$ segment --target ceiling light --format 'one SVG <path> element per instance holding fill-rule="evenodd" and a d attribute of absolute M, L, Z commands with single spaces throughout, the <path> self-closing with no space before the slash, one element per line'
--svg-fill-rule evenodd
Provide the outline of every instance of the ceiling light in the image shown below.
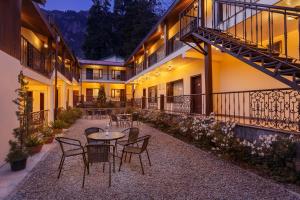
<path fill-rule="evenodd" d="M 45 44 L 43 45 L 46 50 L 48 48 L 48 44 L 47 43 L 43 43 Z"/>
<path fill-rule="evenodd" d="M 168 70 L 170 71 L 174 68 L 172 66 L 168 66 Z"/>

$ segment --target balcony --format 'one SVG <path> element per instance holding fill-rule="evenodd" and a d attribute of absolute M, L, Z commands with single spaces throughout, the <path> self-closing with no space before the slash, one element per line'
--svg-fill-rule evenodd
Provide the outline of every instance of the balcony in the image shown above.
<path fill-rule="evenodd" d="M 162 45 L 155 51 L 149 55 L 148 54 L 147 61 L 148 62 L 143 61 L 135 64 L 135 71 L 134 75 L 138 75 L 139 74 L 146 69 L 152 66 L 161 61 L 168 56 L 177 51 L 184 46 L 184 42 L 183 44 L 180 40 L 180 36 L 179 32 L 174 35 L 174 36 L 167 40 L 167 44 L 166 45 Z"/>
<path fill-rule="evenodd" d="M 31 69 L 47 77 L 49 77 L 51 72 L 52 72 L 52 66 L 50 66 L 50 64 L 47 65 L 48 60 L 44 54 L 37 49 L 27 40 L 23 37 L 21 37 L 21 63 L 22 65 Z"/>
<path fill-rule="evenodd" d="M 123 72 L 119 74 L 105 73 L 92 73 L 94 74 L 86 73 L 82 73 L 82 81 L 88 81 L 105 82 L 105 81 L 112 82 L 121 82 L 126 81 L 126 75 L 125 71 L 121 71 Z"/>

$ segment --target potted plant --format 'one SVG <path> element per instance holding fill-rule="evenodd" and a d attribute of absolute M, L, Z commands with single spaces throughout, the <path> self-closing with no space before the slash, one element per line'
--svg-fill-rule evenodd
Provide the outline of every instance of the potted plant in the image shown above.
<path fill-rule="evenodd" d="M 63 132 L 62 131 L 65 127 L 66 129 L 68 125 L 63 121 L 58 119 L 58 120 L 53 121 L 55 122 L 51 122 L 51 126 L 53 130 L 53 131 L 54 136 L 55 134 L 59 134 Z"/>
<path fill-rule="evenodd" d="M 50 128 L 52 127 L 47 126 L 45 127 L 43 127 L 40 132 L 41 132 L 42 136 L 43 134 L 43 139 L 45 144 L 49 144 L 53 142 L 55 135 L 52 129 Z"/>
<path fill-rule="evenodd" d="M 26 81 L 22 71 L 21 71 L 18 77 L 18 81 L 20 86 L 16 91 L 18 97 L 12 101 L 17 105 L 18 109 L 16 113 L 18 119 L 20 123 L 19 127 L 13 130 L 13 132 L 15 139 L 9 141 L 10 149 L 8 154 L 5 160 L 10 163 L 11 169 L 12 171 L 16 171 L 21 170 L 26 168 L 26 164 L 28 156 L 27 152 L 24 146 L 24 141 L 30 129 L 30 121 L 32 104 L 32 100 L 28 93 L 28 87 L 27 89 L 28 82 Z"/>
<path fill-rule="evenodd" d="M 10 146 L 10 150 L 6 158 L 6 162 L 10 163 L 11 169 L 13 171 L 17 171 L 22 170 L 26 168 L 26 166 L 28 155 L 25 149 L 20 146 L 17 142 L 13 141 L 10 140 L 9 142 Z"/>
<path fill-rule="evenodd" d="M 26 144 L 25 142 L 26 147 L 28 150 L 29 155 L 33 155 L 40 152 L 43 146 L 43 142 L 37 134 L 31 134 L 28 138 L 27 136 Z"/>

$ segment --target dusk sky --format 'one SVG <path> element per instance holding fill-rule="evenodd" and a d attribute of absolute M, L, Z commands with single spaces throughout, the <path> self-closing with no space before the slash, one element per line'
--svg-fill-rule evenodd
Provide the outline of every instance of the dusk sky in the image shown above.
<path fill-rule="evenodd" d="M 78 11 L 83 10 L 87 10 L 91 7 L 92 3 L 92 0 L 47 0 L 47 2 L 44 8 L 48 10 L 63 10 L 61 11 L 69 10 L 73 10 Z"/>

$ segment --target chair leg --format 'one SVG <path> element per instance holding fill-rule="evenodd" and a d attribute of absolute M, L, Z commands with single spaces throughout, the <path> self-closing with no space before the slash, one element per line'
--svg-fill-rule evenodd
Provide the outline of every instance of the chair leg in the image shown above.
<path fill-rule="evenodd" d="M 84 186 L 85 180 L 86 170 L 86 166 L 84 166 L 84 171 L 82 185 L 82 189 Z"/>
<path fill-rule="evenodd" d="M 85 154 L 82 154 L 83 156 L 84 167 L 87 168 L 87 171 L 89 175 L 89 165 L 87 160 Z"/>
<path fill-rule="evenodd" d="M 129 162 L 130 164 L 131 161 L 132 153 L 130 153 Z"/>
<path fill-rule="evenodd" d="M 62 155 L 58 169 L 62 168 L 61 167 L 64 156 Z"/>
<path fill-rule="evenodd" d="M 115 173 L 115 152 L 113 152 L 113 173 Z"/>
<path fill-rule="evenodd" d="M 125 156 L 124 162 L 128 161 L 127 160 L 127 153 L 126 151 Z"/>
<path fill-rule="evenodd" d="M 147 149 L 146 148 L 146 152 L 148 159 L 150 167 L 151 165 L 152 167 L 149 154 Z"/>
<path fill-rule="evenodd" d="M 142 170 L 142 174 L 144 175 L 144 171 L 143 166 L 141 155 L 139 153 L 139 158 Z"/>
<path fill-rule="evenodd" d="M 65 158 L 64 155 L 62 161 L 60 168 L 59 169 L 59 173 L 57 178 L 59 179 L 60 177 L 63 166 Z"/>
<path fill-rule="evenodd" d="M 109 188 L 111 185 L 111 163 L 109 161 Z"/>
<path fill-rule="evenodd" d="M 122 151 L 122 153 L 119 167 L 119 172 L 121 170 L 122 162 L 123 164 L 123 159 L 124 151 Z"/>

